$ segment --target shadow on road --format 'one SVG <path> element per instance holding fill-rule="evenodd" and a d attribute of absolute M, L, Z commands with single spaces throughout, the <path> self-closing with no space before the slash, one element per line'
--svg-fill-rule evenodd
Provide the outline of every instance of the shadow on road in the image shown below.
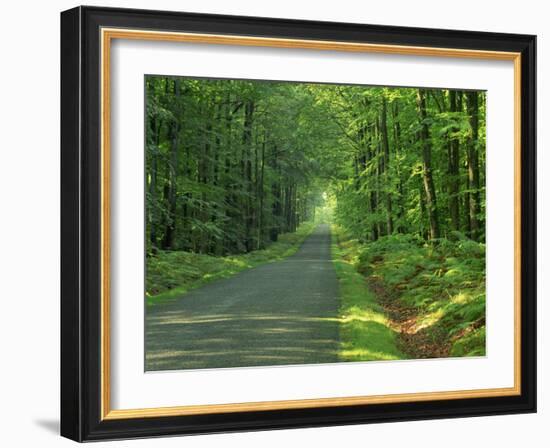
<path fill-rule="evenodd" d="M 146 370 L 163 370 L 322 363 L 338 362 L 339 330 L 337 318 L 340 304 L 337 279 L 331 259 L 329 226 L 321 225 L 308 237 L 295 255 L 284 260 L 257 267 L 192 291 L 176 301 L 155 306 L 147 310 L 146 323 Z"/>

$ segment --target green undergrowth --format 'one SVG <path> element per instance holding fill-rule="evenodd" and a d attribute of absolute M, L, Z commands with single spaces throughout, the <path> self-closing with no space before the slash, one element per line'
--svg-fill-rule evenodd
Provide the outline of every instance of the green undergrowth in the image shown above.
<path fill-rule="evenodd" d="M 264 249 L 254 251 L 244 254 L 221 257 L 182 251 L 160 251 L 155 255 L 147 258 L 146 281 L 146 297 L 147 305 L 153 305 L 161 301 L 177 298 L 191 290 L 218 279 L 229 277 L 241 271 L 266 263 L 283 259 L 295 253 L 305 239 L 315 228 L 314 223 L 303 223 L 296 232 L 279 235 L 278 241 L 273 243 Z"/>
<path fill-rule="evenodd" d="M 378 303 L 375 296 L 368 287 L 363 276 L 356 271 L 354 260 L 347 249 L 339 244 L 339 233 L 337 228 L 333 226 L 332 255 L 334 265 L 339 282 L 341 302 L 340 315 L 340 336 L 341 344 L 340 357 L 342 361 L 363 361 L 404 359 L 405 355 L 399 351 L 396 345 L 397 332 L 390 328 L 388 320 L 382 308 Z"/>
<path fill-rule="evenodd" d="M 429 244 L 411 235 L 397 235 L 385 236 L 374 242 L 363 244 L 348 238 L 346 243 L 348 252 L 352 258 L 351 262 L 362 275 L 375 277 L 386 287 L 392 300 L 399 300 L 403 306 L 416 311 L 416 319 L 413 332 L 424 332 L 438 338 L 444 337 L 441 342 L 449 345 L 449 356 L 485 356 L 485 245 L 471 240 L 457 234 L 454 241 L 440 239 Z"/>

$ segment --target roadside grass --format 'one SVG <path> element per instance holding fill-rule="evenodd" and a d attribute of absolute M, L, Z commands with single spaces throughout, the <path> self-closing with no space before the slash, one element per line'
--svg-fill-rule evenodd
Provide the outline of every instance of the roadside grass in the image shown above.
<path fill-rule="evenodd" d="M 340 357 L 342 361 L 362 361 L 403 359 L 407 357 L 397 349 L 397 334 L 390 326 L 387 318 L 381 305 L 377 303 L 376 296 L 369 288 L 364 278 L 356 269 L 356 264 L 358 260 L 359 246 L 351 240 L 339 241 L 340 229 L 333 224 L 332 229 L 332 241 L 331 248 L 333 261 L 339 283 L 341 300 L 340 319 L 340 334 L 341 346 Z"/>
<path fill-rule="evenodd" d="M 253 251 L 246 254 L 219 257 L 182 251 L 161 251 L 155 255 L 147 258 L 146 277 L 146 301 L 148 307 L 160 302 L 177 298 L 192 290 L 218 279 L 230 277 L 241 271 L 263 264 L 281 260 L 295 253 L 309 234 L 317 227 L 314 223 L 302 223 L 295 233 L 288 233 L 279 235 L 278 241 L 261 250 Z"/>
<path fill-rule="evenodd" d="M 477 243 L 457 233 L 452 240 L 442 238 L 430 244 L 411 235 L 403 235 L 399 234 L 383 237 L 374 242 L 361 244 L 344 236 L 342 238 L 348 246 L 353 248 L 353 263 L 358 271 L 366 277 L 380 282 L 388 293 L 394 309 L 412 312 L 415 316 L 405 316 L 409 344 L 419 340 L 418 347 L 411 347 L 415 357 L 421 357 L 426 348 L 421 344 L 439 345 L 445 356 L 485 356 L 485 244 Z"/>

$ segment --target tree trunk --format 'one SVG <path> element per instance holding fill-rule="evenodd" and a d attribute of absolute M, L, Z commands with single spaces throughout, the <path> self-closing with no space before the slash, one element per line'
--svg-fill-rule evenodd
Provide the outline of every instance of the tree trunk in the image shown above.
<path fill-rule="evenodd" d="M 426 106 L 426 93 L 424 89 L 418 89 L 417 94 L 417 106 L 421 125 L 420 130 L 420 138 L 422 146 L 423 182 L 424 187 L 427 211 L 430 225 L 430 239 L 436 239 L 440 237 L 439 221 L 438 220 L 436 196 L 432 172 L 431 151 L 431 145 L 428 125 L 426 122 L 427 117 Z"/>
<path fill-rule="evenodd" d="M 480 203 L 480 191 L 479 170 L 478 151 L 477 147 L 478 143 L 478 131 L 479 127 L 478 120 L 478 92 L 469 92 L 466 94 L 467 104 L 467 110 L 469 117 L 471 132 L 471 136 L 468 141 L 467 160 L 469 185 L 470 189 L 470 199 L 469 204 L 471 233 L 470 237 L 474 240 L 478 241 L 480 236 L 480 225 L 479 221 Z"/>
<path fill-rule="evenodd" d="M 376 189 L 377 185 L 373 188 L 369 185 L 370 192 L 368 196 L 369 204 L 369 208 L 370 214 L 376 216 L 378 206 Z M 367 157 L 370 163 L 376 162 L 375 158 L 376 156 L 376 134 L 370 134 L 369 142 L 367 146 Z M 379 235 L 377 223 L 373 219 L 371 226 L 371 237 L 372 241 L 376 241 L 378 239 Z"/>
<path fill-rule="evenodd" d="M 397 176 L 397 189 L 398 193 L 397 198 L 397 203 L 398 209 L 397 213 L 398 221 L 397 231 L 403 233 L 407 230 L 403 228 L 404 216 L 404 211 L 405 207 L 403 202 L 404 198 L 404 194 L 403 183 L 400 166 L 400 162 L 396 164 Z M 399 108 L 398 101 L 396 98 L 393 103 L 392 112 L 392 117 L 394 134 L 395 152 L 399 157 L 401 150 L 401 130 L 399 120 Z"/>
<path fill-rule="evenodd" d="M 223 126 L 220 124 L 223 110 L 223 105 L 218 104 L 216 111 L 214 122 L 215 128 L 213 151 L 214 157 L 212 182 L 214 187 L 218 187 L 220 183 L 220 166 L 221 140 L 221 134 Z M 222 206 L 217 200 L 212 207 L 211 219 L 212 224 L 217 226 L 219 216 Z M 220 239 L 215 237 L 211 242 L 210 253 L 217 255 L 221 252 Z"/>
<path fill-rule="evenodd" d="M 252 216 L 252 197 L 253 193 L 252 176 L 252 164 L 251 157 L 252 135 L 253 117 L 255 105 L 253 101 L 247 101 L 245 105 L 244 115 L 243 138 L 242 164 L 243 171 L 244 187 L 243 191 L 246 191 L 244 203 L 244 244 L 246 252 L 252 251 L 252 243 L 251 234 L 253 217 Z"/>
<path fill-rule="evenodd" d="M 180 80 L 175 78 L 173 87 L 175 110 L 174 109 L 175 119 L 171 124 L 170 131 L 170 157 L 168 183 L 167 185 L 168 189 L 167 193 L 168 199 L 168 218 L 165 232 L 163 245 L 165 249 L 176 250 L 176 230 L 177 208 L 177 188 L 179 138 L 181 114 L 180 95 Z"/>
<path fill-rule="evenodd" d="M 452 135 L 449 140 L 448 167 L 449 211 L 451 223 L 451 229 L 457 231 L 460 229 L 459 196 L 459 187 L 460 183 L 459 172 L 459 140 L 456 135 Z M 461 110 L 461 99 L 459 95 L 456 91 L 452 90 L 449 92 L 450 112 L 455 113 Z M 458 132 L 457 126 L 453 126 L 450 132 L 454 134 Z M 451 119 L 456 120 L 454 116 Z"/>
<path fill-rule="evenodd" d="M 384 227 L 378 215 L 382 204 L 382 196 L 381 192 L 382 174 L 384 170 L 384 158 L 382 154 L 381 142 L 380 135 L 380 120 L 377 119 L 375 123 L 375 131 L 374 146 L 376 165 L 375 187 L 376 205 L 376 211 L 375 211 L 377 231 L 376 232 L 379 237 L 384 235 Z"/>
<path fill-rule="evenodd" d="M 152 123 L 153 143 L 154 149 L 151 155 L 151 169 L 149 189 L 150 201 L 151 205 L 149 213 L 150 221 L 150 237 L 151 249 L 154 253 L 157 249 L 157 210 L 156 210 L 158 198 L 157 191 L 158 167 L 158 155 L 162 123 L 158 118 L 153 118 Z"/>
<path fill-rule="evenodd" d="M 257 250 L 263 248 L 263 218 L 264 196 L 264 179 L 265 157 L 265 149 L 267 137 L 264 132 L 264 138 L 262 142 L 261 148 L 261 152 L 259 173 L 259 177 L 257 189 L 258 205 L 258 218 L 257 227 L 258 231 L 257 238 Z"/>
<path fill-rule="evenodd" d="M 387 102 L 385 97 L 383 95 L 382 102 L 382 107 L 380 119 L 381 145 L 382 143 L 384 165 L 383 163 L 385 193 L 386 205 L 386 226 L 387 234 L 391 235 L 393 231 L 392 203 L 391 180 L 391 173 L 389 172 L 390 164 L 390 152 L 387 125 Z"/>
<path fill-rule="evenodd" d="M 275 179 L 272 184 L 271 189 L 273 198 L 272 207 L 272 224 L 270 230 L 270 237 L 271 241 L 275 242 L 278 240 L 278 236 L 281 231 L 281 221 L 282 209 L 280 177 L 281 177 L 280 170 L 277 161 L 277 147 L 274 145 L 271 166 L 275 175 Z"/>
<path fill-rule="evenodd" d="M 233 225 L 232 222 L 235 218 L 234 208 L 236 207 L 237 200 L 235 192 L 235 187 L 231 178 L 233 169 L 236 167 L 232 162 L 233 148 L 232 129 L 233 115 L 236 111 L 231 109 L 231 101 L 232 97 L 229 91 L 226 96 L 225 122 L 224 143 L 224 155 L 225 161 L 224 166 L 224 178 L 223 183 L 225 190 L 225 213 L 227 224 L 224 225 L 224 236 L 223 249 L 224 253 L 234 253 L 236 250 L 235 240 L 227 237 L 228 233 L 229 227 Z"/>

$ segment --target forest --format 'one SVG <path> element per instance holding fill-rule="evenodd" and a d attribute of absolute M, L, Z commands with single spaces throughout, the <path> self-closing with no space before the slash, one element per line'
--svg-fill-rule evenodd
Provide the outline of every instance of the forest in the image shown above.
<path fill-rule="evenodd" d="M 482 355 L 485 351 L 485 133 L 486 93 L 479 91 L 287 82 L 147 76 L 145 81 L 146 101 L 146 248 L 147 270 L 146 291 L 149 303 L 174 291 L 174 296 L 220 276 L 226 276 L 260 263 L 289 256 L 320 221 L 332 225 L 333 257 L 353 267 L 353 273 L 338 270 L 338 276 L 359 275 L 382 312 L 389 331 L 395 334 L 397 357 L 420 357 Z M 365 359 L 360 350 L 349 351 L 348 360 Z M 362 338 L 348 328 L 342 338 Z"/>

